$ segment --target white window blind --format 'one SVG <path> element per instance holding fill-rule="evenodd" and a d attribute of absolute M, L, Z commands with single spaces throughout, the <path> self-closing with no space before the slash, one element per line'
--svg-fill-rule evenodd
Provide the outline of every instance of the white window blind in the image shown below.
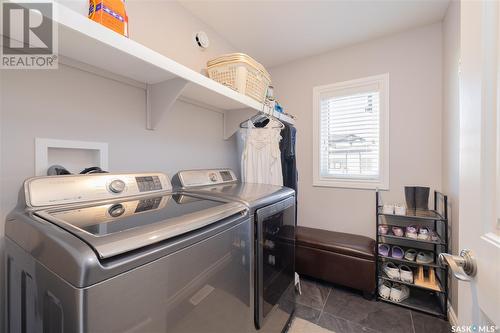
<path fill-rule="evenodd" d="M 386 74 L 349 81 L 341 82 L 313 88 L 313 185 L 322 186 L 373 189 L 388 189 L 389 185 L 389 75 Z"/>
<path fill-rule="evenodd" d="M 321 125 L 320 129 L 321 143 L 321 177 L 348 177 L 354 179 L 379 179 L 380 117 L 380 99 L 378 90 L 369 92 L 360 93 L 344 96 L 322 98 L 320 102 L 320 109 Z"/>

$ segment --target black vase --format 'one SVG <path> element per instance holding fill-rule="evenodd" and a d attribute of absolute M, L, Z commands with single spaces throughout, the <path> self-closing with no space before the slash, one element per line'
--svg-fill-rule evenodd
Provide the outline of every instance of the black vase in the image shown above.
<path fill-rule="evenodd" d="M 413 186 L 405 186 L 405 196 L 407 209 L 411 210 L 415 210 L 416 206 L 415 197 L 415 189 L 417 189 Z"/>
<path fill-rule="evenodd" d="M 429 209 L 428 205 L 430 188 L 428 187 L 415 187 L 415 203 L 416 209 L 423 210 L 427 210 Z"/>

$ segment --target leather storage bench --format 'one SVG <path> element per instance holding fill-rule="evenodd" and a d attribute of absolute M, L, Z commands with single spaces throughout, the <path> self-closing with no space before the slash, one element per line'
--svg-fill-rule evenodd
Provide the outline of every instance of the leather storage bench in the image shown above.
<path fill-rule="evenodd" d="M 305 275 L 332 283 L 341 285 L 360 290 L 365 296 L 370 298 L 374 295 L 376 288 L 376 245 L 375 240 L 368 237 L 344 233 L 323 230 L 298 226 L 296 232 L 296 269 L 297 273 Z"/>

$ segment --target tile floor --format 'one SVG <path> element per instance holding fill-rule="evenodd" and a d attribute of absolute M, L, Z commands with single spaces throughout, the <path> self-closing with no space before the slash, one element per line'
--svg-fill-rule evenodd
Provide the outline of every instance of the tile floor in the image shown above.
<path fill-rule="evenodd" d="M 427 332 L 442 333 L 451 331 L 449 323 L 438 318 L 383 302 L 366 300 L 359 294 L 351 290 L 309 279 L 301 278 L 302 290 L 302 295 L 297 295 L 295 316 L 337 333 L 356 333 L 360 332 L 381 333 L 422 333 Z M 293 288 L 287 291 L 287 296 L 292 301 Z"/>

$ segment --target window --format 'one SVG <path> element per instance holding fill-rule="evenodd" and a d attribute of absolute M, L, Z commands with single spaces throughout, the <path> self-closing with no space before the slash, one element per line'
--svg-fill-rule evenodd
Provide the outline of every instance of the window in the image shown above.
<path fill-rule="evenodd" d="M 389 75 L 385 74 L 366 78 L 317 87 L 313 88 L 313 173 L 313 185 L 320 186 L 372 189 L 388 189 L 389 185 Z"/>

